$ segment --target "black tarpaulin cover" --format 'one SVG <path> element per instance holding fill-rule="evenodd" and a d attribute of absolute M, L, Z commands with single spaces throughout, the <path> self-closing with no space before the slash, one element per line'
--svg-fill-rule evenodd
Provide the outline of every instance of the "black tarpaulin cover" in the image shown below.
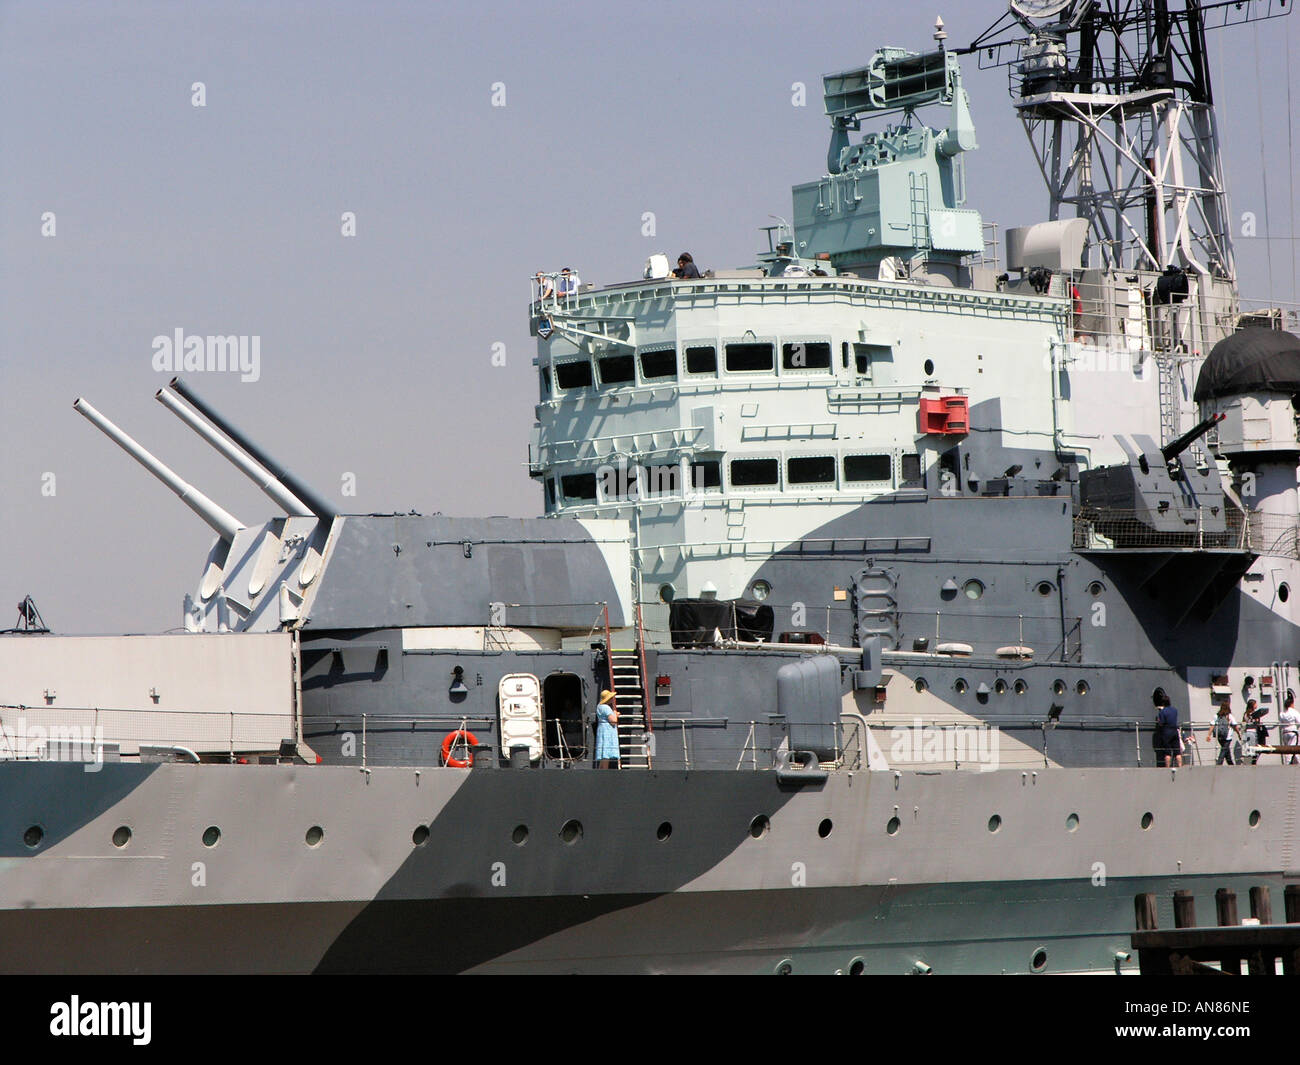
<path fill-rule="evenodd" d="M 1300 393 L 1300 339 L 1288 332 L 1262 328 L 1247 328 L 1225 338 L 1215 345 L 1203 365 L 1197 380 L 1194 397 L 1197 402 L 1209 399 L 1255 392 Z"/>
<path fill-rule="evenodd" d="M 733 638 L 748 642 L 770 641 L 774 630 L 774 614 L 771 607 L 752 600 L 680 599 L 672 600 L 669 619 L 672 647 L 677 648 L 712 645 L 717 630 L 725 638 Z"/>

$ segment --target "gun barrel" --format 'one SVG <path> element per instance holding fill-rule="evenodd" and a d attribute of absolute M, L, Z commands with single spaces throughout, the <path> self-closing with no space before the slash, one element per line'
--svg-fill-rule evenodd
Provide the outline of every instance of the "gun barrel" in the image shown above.
<path fill-rule="evenodd" d="M 1188 431 L 1161 448 L 1161 454 L 1167 463 L 1176 458 L 1194 442 L 1225 417 L 1222 412 L 1208 417 Z"/>
<path fill-rule="evenodd" d="M 295 497 L 324 522 L 332 521 L 336 513 L 331 505 L 270 456 L 243 433 L 193 392 L 191 388 L 178 378 L 173 378 L 168 386 L 179 395 L 253 459 L 259 463 Z"/>
<path fill-rule="evenodd" d="M 154 397 L 170 410 L 256 484 L 270 498 L 290 516 L 312 516 L 312 511 L 263 466 L 255 461 L 169 391 L 160 388 Z"/>
<path fill-rule="evenodd" d="M 72 406 L 164 484 L 213 529 L 221 539 L 228 543 L 232 542 L 236 533 L 245 525 L 183 479 L 87 402 L 79 397 Z"/>

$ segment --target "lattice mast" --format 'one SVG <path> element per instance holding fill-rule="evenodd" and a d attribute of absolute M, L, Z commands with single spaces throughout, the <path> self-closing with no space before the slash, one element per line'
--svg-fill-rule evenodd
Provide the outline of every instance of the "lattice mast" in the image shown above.
<path fill-rule="evenodd" d="M 1008 65 L 1010 89 L 1049 191 L 1051 220 L 1073 215 L 1088 221 L 1084 266 L 1104 269 L 1175 270 L 1228 282 L 1235 289 L 1236 275 L 1206 42 L 1206 30 L 1285 15 L 1291 9 L 1287 0 L 1231 0 L 1215 2 L 1156 0 L 1012 0 L 1009 11 L 966 50 L 978 54 L 981 67 Z"/>

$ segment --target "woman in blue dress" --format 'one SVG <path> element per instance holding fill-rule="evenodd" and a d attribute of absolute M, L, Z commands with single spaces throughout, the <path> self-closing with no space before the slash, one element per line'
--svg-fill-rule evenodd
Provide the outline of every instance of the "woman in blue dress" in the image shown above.
<path fill-rule="evenodd" d="M 613 691 L 606 690 L 601 693 L 597 709 L 596 747 L 595 752 L 596 766 L 601 769 L 618 768 L 619 750 L 618 735 L 615 727 L 618 720 L 618 714 L 614 706 L 615 695 Z"/>

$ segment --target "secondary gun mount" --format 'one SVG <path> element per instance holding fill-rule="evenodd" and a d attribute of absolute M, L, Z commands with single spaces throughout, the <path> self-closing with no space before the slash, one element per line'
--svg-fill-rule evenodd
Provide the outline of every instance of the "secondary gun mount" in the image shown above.
<path fill-rule="evenodd" d="M 1217 466 L 1212 463 L 1203 468 L 1187 469 L 1180 456 L 1223 418 L 1214 414 L 1161 448 L 1149 436 L 1135 435 L 1131 442 L 1122 437 L 1116 438 L 1128 457 L 1128 462 L 1083 471 L 1080 476 L 1080 499 L 1084 514 L 1100 534 L 1114 540 L 1117 546 L 1179 545 L 1182 537 L 1192 534 L 1203 544 L 1206 533 L 1221 539 L 1229 532 L 1227 502 Z"/>

